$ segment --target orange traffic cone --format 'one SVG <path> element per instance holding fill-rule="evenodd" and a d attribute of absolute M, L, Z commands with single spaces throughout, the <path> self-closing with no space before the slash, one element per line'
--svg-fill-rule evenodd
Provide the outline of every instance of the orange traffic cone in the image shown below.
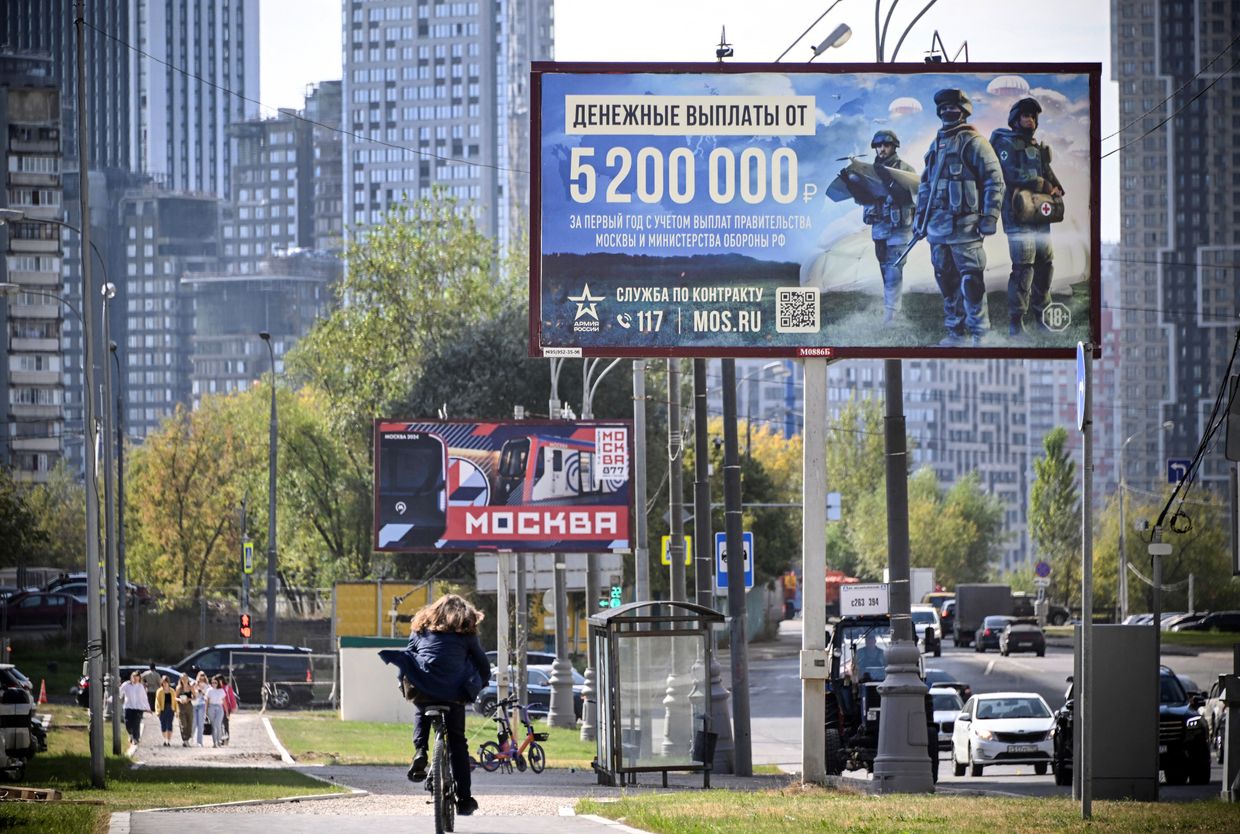
<path fill-rule="evenodd" d="M 40 704 L 46 704 L 48 701 L 46 689 L 45 679 L 41 679 L 39 695 L 37 703 Z"/>

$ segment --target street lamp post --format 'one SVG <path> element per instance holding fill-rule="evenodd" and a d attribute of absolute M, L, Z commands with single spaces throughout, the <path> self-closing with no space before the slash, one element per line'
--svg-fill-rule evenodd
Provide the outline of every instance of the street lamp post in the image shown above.
<path fill-rule="evenodd" d="M 116 461 L 116 558 L 118 587 L 125 602 L 119 609 L 119 629 L 117 640 L 120 656 L 126 656 L 127 623 L 126 618 L 128 584 L 125 557 L 124 508 L 124 458 L 123 397 L 121 392 L 123 388 L 122 375 L 117 343 L 113 341 L 108 345 L 116 370 L 116 424 L 115 429 Z"/>
<path fill-rule="evenodd" d="M 120 755 L 122 751 L 121 718 L 118 677 L 120 656 L 119 646 L 120 618 L 118 597 L 119 593 L 114 518 L 113 465 L 111 399 L 111 364 L 105 361 L 103 370 L 104 384 L 101 401 L 103 415 L 104 517 L 105 539 L 104 574 L 108 590 L 106 596 L 108 668 L 112 675 L 109 691 L 113 699 L 112 721 L 111 722 L 113 755 Z M 109 342 L 111 300 L 117 295 L 115 285 L 106 281 L 101 285 L 103 341 Z M 93 389 L 86 396 L 93 397 Z"/>
<path fill-rule="evenodd" d="M 1126 447 L 1130 442 L 1148 431 L 1148 429 L 1134 433 L 1125 439 L 1121 445 L 1119 460 L 1119 485 L 1120 499 L 1118 555 L 1118 592 L 1121 624 L 1129 615 L 1129 604 L 1126 547 L 1126 474 L 1125 459 Z M 1158 428 L 1165 431 L 1174 427 L 1174 421 L 1166 420 Z"/>
<path fill-rule="evenodd" d="M 276 479 L 278 420 L 276 398 L 276 373 L 274 351 L 269 331 L 261 331 L 259 336 L 267 346 L 271 362 L 271 395 L 269 441 L 269 501 L 266 602 L 267 608 L 267 642 L 273 645 L 276 641 L 276 560 L 277 556 L 276 539 Z"/>

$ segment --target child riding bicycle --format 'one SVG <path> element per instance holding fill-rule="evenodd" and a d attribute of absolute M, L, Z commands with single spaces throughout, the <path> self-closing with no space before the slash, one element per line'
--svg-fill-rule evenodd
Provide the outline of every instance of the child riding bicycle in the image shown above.
<path fill-rule="evenodd" d="M 456 783 L 457 813 L 463 816 L 471 815 L 479 806 L 472 796 L 468 747 L 465 735 L 465 704 L 473 701 L 490 675 L 490 666 L 477 636 L 478 626 L 484 615 L 459 595 L 448 594 L 418 611 L 412 619 L 410 639 L 405 650 L 381 650 L 381 659 L 399 668 L 402 689 L 415 705 L 413 736 L 415 755 L 407 774 L 410 781 L 421 782 L 427 774 L 430 721 L 422 708 L 433 703 L 451 703 L 451 708 L 445 715 L 453 775 Z"/>

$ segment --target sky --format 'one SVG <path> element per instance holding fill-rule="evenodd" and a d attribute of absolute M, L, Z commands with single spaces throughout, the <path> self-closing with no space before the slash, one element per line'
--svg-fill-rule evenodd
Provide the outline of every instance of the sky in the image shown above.
<path fill-rule="evenodd" d="M 812 56 L 811 48 L 842 22 L 854 31 L 847 43 L 815 60 L 862 63 L 875 61 L 875 4 L 867 0 L 600 0 L 557 0 L 555 7 L 555 59 L 559 61 L 713 62 L 723 28 L 734 50 L 734 62 L 773 63 L 824 12 L 828 12 L 786 56 L 784 62 L 804 62 Z M 913 27 L 896 55 L 898 61 L 922 60 L 937 30 L 949 56 L 954 57 L 966 42 L 971 62 L 1099 62 L 1103 63 L 1102 136 L 1117 129 L 1117 92 L 1110 78 L 1110 3 L 1099 0 L 1040 0 L 1034 3 L 1011 0 L 937 0 Z M 307 84 L 341 77 L 341 0 L 260 0 L 260 100 L 271 107 L 302 107 Z M 1117 155 L 1103 161 L 1102 240 L 1119 240 Z M 891 59 L 901 35 L 929 0 L 895 0 L 886 42 L 886 59 Z M 892 9 L 894 0 L 878 0 L 883 17 Z M 1103 153 L 1118 146 L 1118 137 L 1102 142 Z"/>

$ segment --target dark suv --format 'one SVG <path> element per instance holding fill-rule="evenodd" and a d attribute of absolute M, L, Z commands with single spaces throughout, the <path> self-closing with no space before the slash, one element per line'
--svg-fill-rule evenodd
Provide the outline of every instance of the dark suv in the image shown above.
<path fill-rule="evenodd" d="M 1210 781 L 1211 765 L 1210 747 L 1205 721 L 1197 711 L 1201 704 L 1200 696 L 1189 697 L 1173 671 L 1166 667 L 1160 667 L 1159 739 L 1159 766 L 1168 785 L 1180 785 L 1186 782 L 1196 785 L 1206 784 Z M 1073 689 L 1070 676 L 1065 704 L 1056 712 L 1052 731 L 1053 747 L 1053 766 L 1056 784 L 1063 786 L 1072 784 L 1073 740 Z"/>
<path fill-rule="evenodd" d="M 308 705 L 313 699 L 313 679 L 312 649 L 279 644 L 217 644 L 194 652 L 174 666 L 177 670 L 194 677 L 198 671 L 205 671 L 209 677 L 219 674 L 232 681 L 239 701 L 249 703 L 262 703 L 264 682 L 268 684 L 266 704 L 277 709 Z"/>

